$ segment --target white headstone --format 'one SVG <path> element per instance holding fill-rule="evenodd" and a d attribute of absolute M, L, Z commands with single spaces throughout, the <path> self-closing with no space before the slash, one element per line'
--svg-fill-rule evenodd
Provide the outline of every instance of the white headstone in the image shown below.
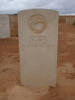
<path fill-rule="evenodd" d="M 6 38 L 10 37 L 9 22 L 9 16 L 5 14 L 0 14 L 0 38 Z"/>
<path fill-rule="evenodd" d="M 49 10 L 37 9 L 33 9 L 35 10 L 25 10 L 18 13 L 19 32 L 19 44 L 20 54 L 21 72 L 21 80 L 22 84 L 26 85 L 37 86 L 56 86 L 56 75 L 57 57 L 57 50 L 58 32 L 58 13 L 57 11 Z"/>

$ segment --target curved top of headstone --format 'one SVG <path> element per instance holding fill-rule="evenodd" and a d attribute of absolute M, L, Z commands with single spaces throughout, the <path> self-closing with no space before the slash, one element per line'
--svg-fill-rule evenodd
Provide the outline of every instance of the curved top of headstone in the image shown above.
<path fill-rule="evenodd" d="M 27 15 L 28 15 L 28 19 L 27 17 L 28 21 L 28 23 L 27 21 L 29 28 L 35 33 L 39 33 L 37 34 L 44 32 L 45 28 L 46 30 L 47 24 L 47 18 L 45 17 L 49 16 L 47 17 L 51 16 L 51 20 L 53 20 L 57 17 L 55 16 L 59 16 L 58 15 L 57 11 L 53 10 L 45 9 L 32 9 L 28 10 L 29 9 L 21 11 L 17 14 L 20 16 L 20 15 L 25 16 L 25 20 Z M 45 16 L 46 15 L 48 16 Z M 29 18 L 29 16 L 30 16 L 30 17 Z"/>
<path fill-rule="evenodd" d="M 18 14 L 21 13 L 28 11 L 26 12 L 30 11 L 34 11 L 32 12 L 37 11 L 47 11 L 57 13 L 58 11 L 50 9 L 25 9 L 27 10 L 22 10 L 18 12 Z"/>

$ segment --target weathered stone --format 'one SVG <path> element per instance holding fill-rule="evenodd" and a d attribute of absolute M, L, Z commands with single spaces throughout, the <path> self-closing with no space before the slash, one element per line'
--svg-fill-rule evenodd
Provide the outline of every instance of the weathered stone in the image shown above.
<path fill-rule="evenodd" d="M 46 10 L 40 9 L 42 10 L 33 9 L 35 10 L 27 10 L 19 12 L 18 16 L 19 30 L 19 45 L 20 53 L 21 71 L 21 78 L 22 84 L 26 85 L 39 86 L 56 86 L 56 75 L 57 57 L 57 50 L 58 32 L 58 12 L 56 11 L 50 10 Z"/>

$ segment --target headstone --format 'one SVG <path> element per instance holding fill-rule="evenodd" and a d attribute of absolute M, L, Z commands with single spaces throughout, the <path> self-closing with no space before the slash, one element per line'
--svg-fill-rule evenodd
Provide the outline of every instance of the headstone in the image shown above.
<path fill-rule="evenodd" d="M 9 16 L 5 14 L 0 14 L 0 38 L 6 38 L 10 37 L 9 22 Z"/>
<path fill-rule="evenodd" d="M 49 10 L 38 9 L 34 9 L 32 10 L 25 10 L 18 13 L 19 32 L 19 44 L 20 54 L 21 72 L 21 81 L 23 85 L 38 86 L 56 86 L 56 75 L 57 57 L 57 50 L 58 32 L 58 13 L 57 11 Z"/>

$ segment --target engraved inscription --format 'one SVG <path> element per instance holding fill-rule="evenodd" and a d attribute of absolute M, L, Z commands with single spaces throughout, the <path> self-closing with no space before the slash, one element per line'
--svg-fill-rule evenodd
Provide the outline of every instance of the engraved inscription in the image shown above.
<path fill-rule="evenodd" d="M 28 23 L 29 27 L 33 32 L 38 34 L 42 32 L 46 29 L 47 25 L 47 22 L 44 16 L 40 14 L 36 14 L 34 15 L 33 15 L 29 18 Z"/>
<path fill-rule="evenodd" d="M 25 47 L 53 47 L 56 46 L 52 44 L 48 41 L 48 37 L 44 35 L 43 36 L 37 35 L 39 36 L 35 36 L 31 35 L 33 36 L 29 36 L 27 40 L 26 39 L 23 45 Z"/>

